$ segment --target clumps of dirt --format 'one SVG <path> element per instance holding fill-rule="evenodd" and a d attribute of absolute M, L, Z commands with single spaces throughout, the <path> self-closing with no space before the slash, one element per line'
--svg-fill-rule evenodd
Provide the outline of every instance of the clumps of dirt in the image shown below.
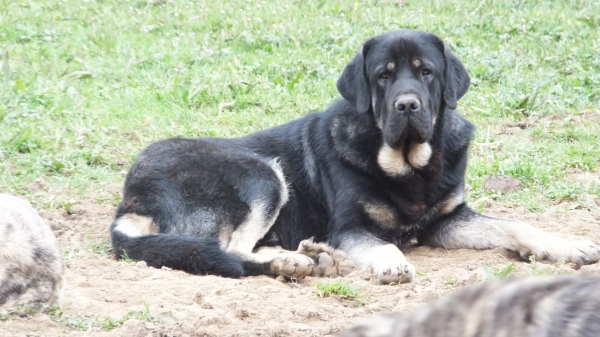
<path fill-rule="evenodd" d="M 538 118 L 533 117 L 529 117 L 520 121 L 514 122 L 509 122 L 502 125 L 499 134 L 505 134 L 512 135 L 517 134 L 524 130 L 538 126 L 539 122 Z"/>
<path fill-rule="evenodd" d="M 542 125 L 552 125 L 568 123 L 572 123 L 580 125 L 591 124 L 600 124 L 600 111 L 584 110 L 580 114 L 574 115 L 550 114 L 542 117 L 534 116 L 530 116 L 518 121 L 503 123 L 497 133 L 507 135 L 514 135 L 518 134 L 522 131 Z"/>
<path fill-rule="evenodd" d="M 110 250 L 108 227 L 112 221 L 114 206 L 91 200 L 80 200 L 73 204 L 68 213 L 65 209 L 39 211 L 52 227 L 60 243 L 66 268 L 66 283 L 60 310 L 65 313 L 62 320 L 43 314 L 24 317 L 10 317 L 0 322 L 0 336 L 103 336 L 335 336 L 362 318 L 381 312 L 404 312 L 468 285 L 484 281 L 484 264 L 493 272 L 513 263 L 516 275 L 538 275 L 575 272 L 569 265 L 557 265 L 538 262 L 535 268 L 526 261 L 521 261 L 517 255 L 503 249 L 480 251 L 466 249 L 450 250 L 440 248 L 418 247 L 407 249 L 404 254 L 419 272 L 412 283 L 399 285 L 379 285 L 373 274 L 365 270 L 358 270 L 343 278 L 333 278 L 327 280 L 344 282 L 361 291 L 360 307 L 355 300 L 337 296 L 319 297 L 315 284 L 324 278 L 309 277 L 295 282 L 283 283 L 267 276 L 230 279 L 213 276 L 197 276 L 174 270 L 150 268 L 143 262 L 128 262 L 114 259 Z M 495 204 L 486 209 L 489 215 L 524 221 L 569 239 L 590 239 L 600 244 L 600 220 L 594 217 L 600 213 L 576 208 L 567 212 L 559 204 L 542 213 L 531 213 L 522 208 L 512 209 Z M 600 263 L 581 267 L 582 271 L 600 273 Z"/>

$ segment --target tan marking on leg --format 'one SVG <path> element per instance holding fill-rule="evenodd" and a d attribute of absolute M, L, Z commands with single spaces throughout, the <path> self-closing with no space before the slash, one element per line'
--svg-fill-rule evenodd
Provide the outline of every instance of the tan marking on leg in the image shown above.
<path fill-rule="evenodd" d="M 264 247 L 260 247 L 254 251 L 255 254 L 270 255 L 286 253 L 291 253 L 291 251 L 284 250 L 281 246 L 262 246 Z"/>
<path fill-rule="evenodd" d="M 395 150 L 385 143 L 380 149 L 378 154 L 377 161 L 379 165 L 388 175 L 393 176 L 400 176 L 408 173 L 411 171 L 411 167 L 407 164 L 401 151 Z"/>
<path fill-rule="evenodd" d="M 391 228 L 395 228 L 398 224 L 395 210 L 388 206 L 382 203 L 364 203 L 363 206 L 365 211 L 371 219 L 380 225 L 384 227 Z"/>
<path fill-rule="evenodd" d="M 427 165 L 430 159 L 432 152 L 431 146 L 426 141 L 425 143 L 417 144 L 413 145 L 408 154 L 408 160 L 410 164 L 414 167 L 418 169 L 423 167 Z"/>
<path fill-rule="evenodd" d="M 132 237 L 149 234 L 158 233 L 159 231 L 158 227 L 154 224 L 151 218 L 133 213 L 130 213 L 123 216 L 116 221 L 117 224 L 113 230 L 118 231 L 128 236 Z"/>
<path fill-rule="evenodd" d="M 300 278 L 309 274 L 312 270 L 313 260 L 306 256 L 294 252 L 283 250 L 279 247 L 262 247 L 255 251 L 253 249 L 258 241 L 267 233 L 278 216 L 278 212 L 271 219 L 265 217 L 265 207 L 264 202 L 257 200 L 251 207 L 251 209 L 245 221 L 236 228 L 231 235 L 229 243 L 225 250 L 240 257 L 243 261 L 250 261 L 258 263 L 270 263 L 272 272 L 277 275 L 281 275 L 292 278 Z"/>
<path fill-rule="evenodd" d="M 277 215 L 272 217 L 271 219 L 266 219 L 264 202 L 259 200 L 250 205 L 250 211 L 246 218 L 246 220 L 237 227 L 231 235 L 231 238 L 226 249 L 228 252 L 240 254 L 252 254 L 252 251 L 255 245 L 268 231 L 276 219 Z"/>
<path fill-rule="evenodd" d="M 434 239 L 436 244 L 449 249 L 471 248 L 478 249 L 489 249 L 497 247 L 505 248 L 519 253 L 523 259 L 527 259 L 533 252 L 539 260 L 547 259 L 553 262 L 572 262 L 578 265 L 592 263 L 600 259 L 600 247 L 590 240 L 579 240 L 573 241 L 565 239 L 528 224 L 521 222 L 481 216 L 476 216 L 467 221 L 459 221 Z"/>
<path fill-rule="evenodd" d="M 280 160 L 279 158 L 275 158 L 271 160 L 270 165 L 273 170 L 280 181 L 281 183 L 281 189 L 280 193 L 282 201 L 281 199 L 280 203 L 281 207 L 286 204 L 289 199 L 289 194 L 287 182 L 286 182 L 283 170 L 281 167 Z"/>
<path fill-rule="evenodd" d="M 241 257 L 254 255 L 252 251 L 257 242 L 265 236 L 276 220 L 279 214 L 280 209 L 286 204 L 289 198 L 289 192 L 287 184 L 285 180 L 283 171 L 280 165 L 278 158 L 273 158 L 269 164 L 280 181 L 280 201 L 277 210 L 267 219 L 266 210 L 267 205 L 260 199 L 254 201 L 250 206 L 250 211 L 244 222 L 237 227 L 231 234 L 230 240 L 227 246 L 226 251 L 233 253 Z"/>
<path fill-rule="evenodd" d="M 439 214 L 442 215 L 450 213 L 459 205 L 463 203 L 464 203 L 465 197 L 465 193 L 461 186 L 461 190 L 454 193 L 453 193 L 448 197 L 444 200 L 442 201 L 442 205 L 440 209 Z"/>
<path fill-rule="evenodd" d="M 219 236 L 218 235 L 220 247 L 224 250 L 225 250 L 229 244 L 231 240 L 232 232 L 233 234 L 234 229 L 233 225 L 229 223 L 223 223 L 220 225 Z"/>

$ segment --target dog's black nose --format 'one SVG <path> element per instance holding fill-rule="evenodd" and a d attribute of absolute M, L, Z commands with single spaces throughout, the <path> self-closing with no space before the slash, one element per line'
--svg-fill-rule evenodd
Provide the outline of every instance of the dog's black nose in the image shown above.
<path fill-rule="evenodd" d="M 395 104 L 395 106 L 399 112 L 408 112 L 410 111 L 415 112 L 419 110 L 420 106 L 420 102 L 418 98 L 414 95 L 411 94 L 407 95 L 403 95 L 399 97 Z"/>

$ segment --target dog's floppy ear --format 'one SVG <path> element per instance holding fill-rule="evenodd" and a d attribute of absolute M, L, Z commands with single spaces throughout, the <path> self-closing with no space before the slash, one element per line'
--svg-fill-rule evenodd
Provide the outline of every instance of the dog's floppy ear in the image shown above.
<path fill-rule="evenodd" d="M 446 67 L 445 71 L 446 85 L 444 93 L 444 100 L 448 108 L 452 109 L 456 109 L 458 100 L 466 93 L 470 85 L 470 78 L 464 66 L 444 43 L 445 68 Z"/>
<path fill-rule="evenodd" d="M 365 58 L 368 51 L 368 43 L 365 43 L 362 49 L 350 62 L 346 67 L 337 82 L 337 86 L 338 90 L 345 99 L 356 107 L 359 113 L 367 113 L 371 107 L 371 97 L 369 84 L 365 69 Z"/>

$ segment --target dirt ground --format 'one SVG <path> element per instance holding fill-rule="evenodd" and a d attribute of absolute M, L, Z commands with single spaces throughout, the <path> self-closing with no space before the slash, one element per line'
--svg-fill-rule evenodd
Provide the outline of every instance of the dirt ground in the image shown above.
<path fill-rule="evenodd" d="M 176 336 L 333 336 L 362 318 L 379 312 L 406 311 L 420 304 L 484 279 L 483 265 L 487 264 L 491 269 L 504 267 L 514 261 L 517 274 L 573 272 L 589 271 L 600 274 L 600 264 L 585 266 L 578 271 L 567 265 L 538 264 L 535 270 L 527 263 L 520 261 L 509 252 L 499 249 L 488 251 L 435 249 L 420 247 L 409 250 L 406 255 L 420 273 L 411 284 L 379 286 L 368 271 L 357 271 L 346 277 L 346 281 L 362 290 L 363 303 L 359 308 L 353 300 L 330 297 L 320 298 L 316 293 L 314 283 L 317 279 L 308 277 L 295 283 L 283 283 L 269 277 L 252 277 L 235 280 L 211 276 L 195 276 L 174 270 L 149 268 L 142 262 L 115 261 L 105 252 L 108 247 L 108 227 L 111 222 L 114 206 L 83 200 L 73 205 L 70 215 L 64 209 L 40 212 L 52 227 L 65 253 L 66 281 L 61 306 L 64 311 L 63 322 L 57 322 L 46 315 L 36 315 L 23 318 L 13 317 L 0 322 L 0 336 Z M 600 212 L 572 208 L 567 204 L 559 204 L 542 213 L 533 213 L 518 209 L 507 209 L 497 205 L 492 201 L 485 201 L 487 214 L 513 219 L 520 219 L 564 237 L 577 239 L 588 238 L 600 244 Z M 100 322 L 119 322 L 130 313 L 144 311 L 152 318 L 147 319 L 139 315 L 110 330 L 103 330 Z M 72 325 L 94 321 L 96 326 L 85 331 Z"/>

